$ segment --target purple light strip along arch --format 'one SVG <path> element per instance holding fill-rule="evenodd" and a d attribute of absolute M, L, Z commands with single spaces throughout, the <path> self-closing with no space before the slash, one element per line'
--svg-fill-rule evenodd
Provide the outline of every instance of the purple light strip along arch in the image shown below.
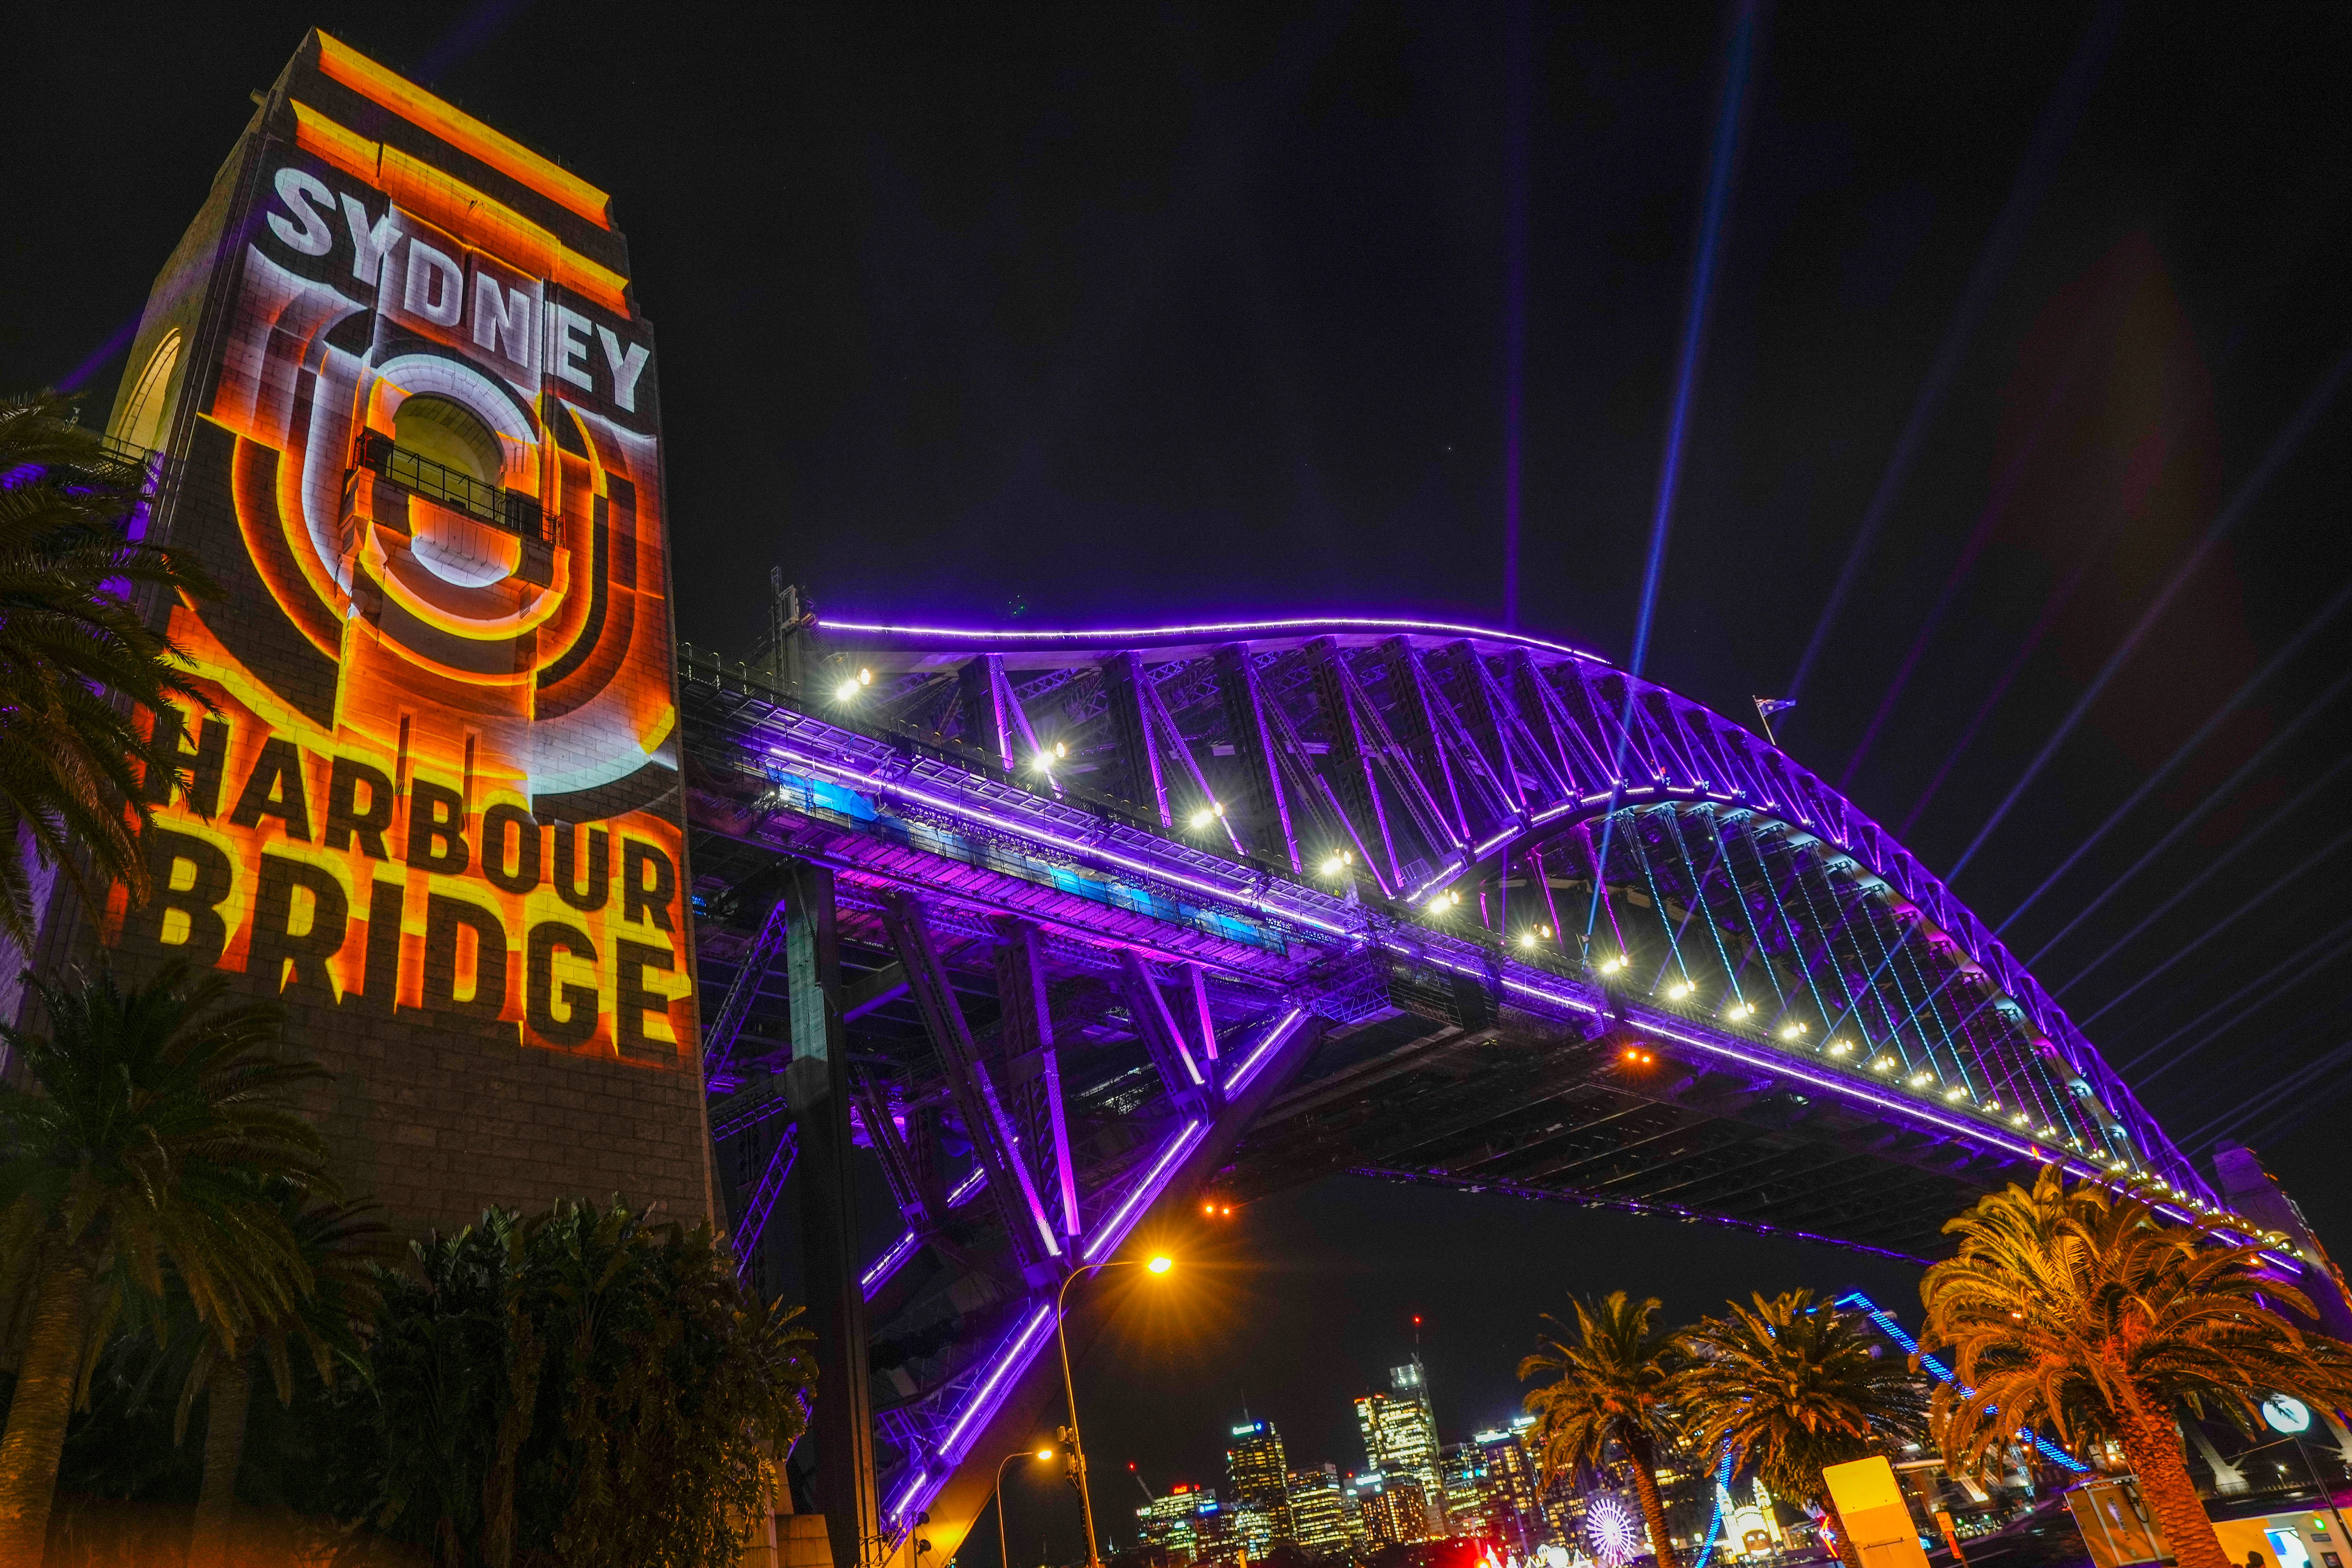
<path fill-rule="evenodd" d="M 2127 1135 L 2135 1155 L 2187 1191 L 2203 1191 L 2202 1180 L 2071 1019 L 1982 922 L 1919 860 L 1823 780 L 1751 732 L 1655 684 L 1627 676 L 1629 696 L 1652 694 L 1673 710 L 1694 751 L 1688 758 L 1661 752 L 1662 765 L 1696 775 L 1682 784 L 1722 803 L 1765 811 L 1822 839 L 1917 908 L 2012 1001 L 2067 1070 L 2086 1081 Z M 1016 808 L 999 796 L 951 800 L 936 771 L 920 779 L 895 777 L 885 747 L 813 717 L 795 717 L 793 727 L 809 761 L 854 788 L 884 789 L 940 810 L 967 811 L 1079 856 L 1237 903 L 1331 937 L 1365 941 L 1360 915 L 1300 879 L 1255 880 L 1162 835 L 1120 834 L 1115 842 L 1082 842 L 1071 833 L 1072 815 L 1045 800 Z M 1580 649 L 1517 632 L 1407 618 L 1335 616 L 1182 623 L 1170 626 L 1055 630 L 961 628 L 845 620 L 821 622 L 827 633 L 884 640 L 876 651 L 925 653 L 945 659 L 961 652 L 1072 653 L 1243 640 L 1251 633 L 1286 642 L 1326 634 L 1415 633 L 1503 647 L 1522 646 L 1606 669 L 1608 662 Z M 1489 956 L 1474 943 L 1429 929 L 1416 934 L 1423 946 L 1457 948 L 1451 961 L 1481 973 Z M 1881 1086 L 1858 1078 L 1850 1087 L 1869 1098 Z M 1628 801 L 1657 786 L 1615 790 Z M 1009 810 L 1038 820 L 1016 823 L 1004 818 Z M 1588 1009 L 1605 1000 L 1595 985 Z M 1553 978 L 1530 967 L 1529 978 Z"/>
<path fill-rule="evenodd" d="M 1798 1055 L 1718 1021 L 1685 1018 L 1492 950 L 1441 927 L 1373 921 L 1303 880 L 1249 873 L 1164 835 L 1103 825 L 1046 796 L 1007 792 L 975 775 L 968 783 L 933 764 L 919 774 L 887 744 L 808 715 L 779 709 L 766 733 L 770 752 L 856 789 L 969 817 L 1065 854 L 1192 890 L 1289 923 L 1317 943 L 1381 946 L 1411 959 L 1496 984 L 1524 1008 L 1558 1016 L 1612 1014 L 1653 1035 L 1751 1070 L 1769 1071 L 2025 1161 L 2056 1160 L 2079 1179 L 2112 1179 L 2095 1165 L 1948 1106 L 1913 1098 L 1844 1066 Z M 1637 680 L 1630 684 L 1673 707 L 1688 755 L 1658 754 L 1663 763 L 1692 778 L 1612 790 L 1530 814 L 1528 831 L 1578 806 L 1681 797 L 1760 810 L 1811 832 L 1916 904 L 2046 1029 L 2067 1063 L 2095 1080 L 2147 1157 L 2169 1156 L 2169 1175 L 2201 1185 L 2078 1031 L 1977 918 L 1882 829 L 1810 772 L 1748 731 L 1663 688 Z M 1328 633 L 1408 632 L 1526 648 L 1605 667 L 1593 654 L 1540 639 L 1471 626 L 1391 618 L 1337 617 L 1087 631 L 950 629 L 825 622 L 828 632 L 887 638 L 901 650 L 948 659 L 963 651 L 1073 653 L 1271 633 L 1278 641 Z M 1025 1313 L 984 1363 L 985 1370 L 952 1416 L 940 1450 L 920 1458 L 893 1498 L 891 1521 L 898 1526 L 944 1479 L 964 1438 L 982 1423 L 1036 1353 L 1045 1313 Z M 1083 1253 L 1090 1261 L 1115 1249 L 1207 1126 L 1192 1119 L 1169 1139 L 1146 1175 L 1097 1228 Z M 1242 1088 L 1305 1015 L 1292 1006 L 1241 1061 L 1227 1091 Z M 910 1249 L 904 1237 L 867 1275 L 869 1292 Z M 2184 1203 L 2158 1206 L 2182 1222 L 2212 1224 Z"/>

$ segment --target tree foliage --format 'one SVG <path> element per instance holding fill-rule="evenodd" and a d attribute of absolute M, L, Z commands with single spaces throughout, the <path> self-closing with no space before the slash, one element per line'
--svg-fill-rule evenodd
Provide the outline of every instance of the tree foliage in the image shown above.
<path fill-rule="evenodd" d="M 1526 1396 L 1526 1407 L 1538 1416 L 1538 1461 L 1546 1482 L 1561 1471 L 1590 1472 L 1603 1464 L 1610 1444 L 1618 1445 L 1632 1464 L 1649 1534 L 1661 1568 L 1676 1568 L 1655 1479 L 1659 1450 L 1678 1436 L 1678 1419 L 1671 1399 L 1683 1358 L 1674 1333 L 1652 1322 L 1662 1303 L 1654 1297 L 1636 1303 L 1618 1291 L 1596 1303 L 1577 1300 L 1575 1337 L 1559 1319 L 1544 1315 L 1552 1332 L 1539 1337 L 1541 1348 L 1520 1362 L 1517 1376 L 1549 1379 Z"/>
<path fill-rule="evenodd" d="M 1945 1226 L 1962 1239 L 1957 1255 L 1925 1274 L 1923 1347 L 1947 1351 L 1958 1382 L 1976 1391 L 1940 1386 L 1933 1402 L 1937 1438 L 1954 1464 L 1974 1463 L 2006 1448 L 2026 1426 L 2044 1427 L 2068 1448 L 2123 1438 L 2123 1415 L 2136 1406 L 2169 1415 L 2176 1406 L 2227 1417 L 2252 1432 L 2259 1403 L 2275 1393 L 2288 1393 L 2323 1408 L 2352 1404 L 2352 1351 L 2326 1336 L 2304 1333 L 2268 1303 L 2273 1301 L 2308 1313 L 2312 1305 L 2297 1290 L 2264 1270 L 2260 1245 L 2231 1245 L 2168 1221 L 2138 1199 L 2116 1197 L 2093 1183 L 2066 1186 L 2055 1167 L 2043 1169 L 2031 1191 L 2013 1184 Z"/>
<path fill-rule="evenodd" d="M 1947 1354 L 1958 1383 L 1937 1389 L 1931 1410 L 1937 1441 L 1956 1472 L 1981 1467 L 2032 1426 L 2073 1447 L 2112 1440 L 2122 1448 L 2184 1568 L 2224 1568 L 2227 1559 L 2197 1497 L 2178 1443 L 2177 1411 L 2221 1414 L 2250 1429 L 2261 1401 L 2286 1393 L 2322 1408 L 2352 1405 L 2352 1348 L 2297 1328 L 2269 1303 L 2308 1313 L 2311 1302 L 2263 1264 L 2262 1247 L 2238 1244 L 2167 1220 L 2146 1203 L 2084 1182 L 2070 1186 L 2052 1166 L 2028 1189 L 2012 1184 L 1945 1226 L 1960 1239 L 1957 1253 L 1924 1276 L 1922 1350 Z"/>
<path fill-rule="evenodd" d="M 394 1536 L 431 1545 L 440 1564 L 510 1568 L 703 1568 L 734 1562 L 739 1531 L 775 1479 L 775 1464 L 803 1429 L 803 1396 L 814 1379 L 796 1310 L 757 1301 L 737 1281 L 731 1258 L 706 1228 L 653 1225 L 617 1201 L 602 1210 L 570 1202 L 530 1218 L 491 1208 L 477 1225 L 416 1244 L 415 1274 L 385 1272 L 376 1336 L 362 1379 L 348 1385 L 344 1408 L 368 1427 L 368 1461 L 345 1505 Z"/>
<path fill-rule="evenodd" d="M 174 962 L 145 986 L 125 986 L 105 967 L 79 987 L 34 983 L 52 1028 L 44 1035 L 0 1025 L 0 1034 L 38 1092 L 0 1083 L 0 1344 L 19 1373 L 0 1445 L 0 1554 L 37 1550 L 72 1407 L 86 1395 L 92 1370 L 116 1323 L 129 1313 L 162 1333 L 166 1270 L 183 1284 L 194 1317 L 210 1327 L 294 1313 L 313 1284 L 297 1237 L 268 1189 L 332 1196 L 323 1141 L 290 1103 L 296 1089 L 324 1071 L 278 1050 L 281 1013 L 276 1004 L 234 998 L 226 974 L 196 976 Z"/>
<path fill-rule="evenodd" d="M 153 543 L 131 538 L 125 524 L 150 497 L 152 481 L 141 455 L 125 453 L 79 423 L 72 399 L 47 392 L 0 400 L 0 932 L 28 955 L 33 936 L 33 860 L 60 868 L 94 904 L 105 882 L 123 883 L 136 901 L 149 894 L 148 876 L 138 834 L 153 811 L 148 781 L 186 777 L 175 722 L 156 724 L 153 716 L 211 706 L 187 678 L 185 659 L 141 601 L 142 595 L 207 594 L 214 587 L 192 560 Z"/>
<path fill-rule="evenodd" d="M 1677 1380 L 1676 1393 L 1694 1448 L 1713 1454 L 1727 1446 L 1738 1468 L 1753 1469 L 1775 1495 L 1822 1509 L 1829 1506 L 1822 1469 L 1875 1453 L 1888 1453 L 1925 1435 L 1927 1396 L 1904 1359 L 1887 1354 L 1856 1315 L 1814 1303 L 1811 1291 L 1800 1290 L 1768 1298 L 1758 1292 L 1748 1306 L 1727 1301 L 1725 1314 L 1704 1320 L 1682 1336 L 1690 1362 Z"/>

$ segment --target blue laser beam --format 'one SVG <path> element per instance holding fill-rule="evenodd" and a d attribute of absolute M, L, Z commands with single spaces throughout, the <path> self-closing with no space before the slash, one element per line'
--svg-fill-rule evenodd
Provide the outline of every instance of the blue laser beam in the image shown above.
<path fill-rule="evenodd" d="M 2326 1077 L 2352 1054 L 2352 1040 L 2335 1047 L 2284 1080 L 2200 1126 L 2183 1144 L 2229 1137 L 2286 1099 L 2306 1093 L 2312 1085 Z M 2327 1084 L 2273 1131 L 2273 1134 L 2300 1122 L 2352 1086 L 2352 1077 Z"/>
<path fill-rule="evenodd" d="M 2053 998 L 2059 998 L 2118 953 L 2236 859 L 2242 853 L 2260 841 L 2272 829 L 2291 819 L 2296 810 L 2352 767 L 2352 754 L 2347 754 L 2302 791 L 2270 814 L 2261 824 L 2244 833 L 2229 848 L 2102 953 L 2082 967 L 2066 983 L 2052 991 Z M 2029 968 L 2039 960 L 2039 953 L 2028 964 Z"/>
<path fill-rule="evenodd" d="M 1758 0 L 1738 0 L 1732 23 L 1678 356 L 1676 380 L 1663 445 L 1660 475 L 1627 673 L 1637 678 L 1643 670 L 1678 488 L 1689 414 L 1702 360 L 1725 220 L 1739 141 L 1741 111 L 1758 14 Z M 1639 681 L 1628 680 L 1612 759 L 1612 779 L 1622 781 Z M 1614 812 L 1604 818 L 1598 863 L 1605 864 L 1614 830 Z M 1585 935 L 1589 941 L 1597 915 L 1598 900 L 1589 910 Z"/>
<path fill-rule="evenodd" d="M 2062 402 L 2088 356 L 2093 336 L 2087 329 L 2081 334 L 2065 371 L 2054 380 L 2025 443 L 2001 472 L 1945 581 L 1841 774 L 1838 789 L 1848 794 L 1851 783 L 1937 632 L 1996 526 L 2007 510 Z"/>
<path fill-rule="evenodd" d="M 2164 1037 L 2118 1069 L 2126 1071 L 2151 1059 L 2181 1036 L 2193 1033 L 2214 1017 L 2232 1009 L 2250 996 L 2261 995 L 2261 1000 L 2232 1022 L 2233 1029 L 2254 1012 L 2286 995 L 2294 986 L 2318 971 L 2322 967 L 2352 947 L 2352 941 L 2337 941 L 2352 929 L 2352 921 L 2347 921 L 2326 932 Z M 2143 1090 L 2226 1031 L 2209 1035 L 2170 1059 L 2138 1081 Z M 2311 956 L 2315 949 L 2334 940 L 2338 946 L 2315 960 Z M 2273 988 L 2272 983 L 2291 971 L 2297 971 L 2286 984 Z"/>
<path fill-rule="evenodd" d="M 1911 831 L 2037 649 L 2090 574 L 2093 568 L 2128 525 L 2132 514 L 2120 507 L 2067 578 L 2047 596 L 2043 608 L 2011 659 L 1895 832 L 1898 841 L 1909 842 Z"/>
<path fill-rule="evenodd" d="M 1867 507 L 1784 697 L 1798 699 L 1902 486 L 1962 356 L 2055 172 L 2121 23 L 2122 5 L 2110 0 L 2096 14 L 2042 113 L 2025 160 L 1962 292 L 1961 298 Z"/>
<path fill-rule="evenodd" d="M 2263 890 L 2222 918 L 2079 1021 L 2078 1027 L 2087 1029 L 2089 1025 L 2185 959 L 2248 915 L 2252 913 L 2352 841 L 2352 830 L 2348 830 L 2305 858 Z"/>
<path fill-rule="evenodd" d="M 1509 8 L 1507 20 L 1507 146 L 1505 233 L 1505 519 L 1504 627 L 1512 630 L 1518 624 L 1523 398 L 1527 340 L 1526 307 L 1528 259 L 1528 143 L 1533 96 L 1532 20 L 1528 0 L 1519 0 Z"/>
<path fill-rule="evenodd" d="M 2291 658 L 2352 601 L 2352 582 L 2347 582 L 2283 646 L 2154 771 L 2028 895 L 1993 930 L 2000 936 L 2106 835 L 2181 766 Z"/>
<path fill-rule="evenodd" d="M 2242 518 L 2332 402 L 2352 366 L 2352 352 L 2339 358 L 2165 584 L 2065 716 L 1944 878 L 1948 885 L 1954 883 L 2068 737 L 2118 671 L 2132 658 L 2147 633 L 2170 606 L 2177 596 Z"/>

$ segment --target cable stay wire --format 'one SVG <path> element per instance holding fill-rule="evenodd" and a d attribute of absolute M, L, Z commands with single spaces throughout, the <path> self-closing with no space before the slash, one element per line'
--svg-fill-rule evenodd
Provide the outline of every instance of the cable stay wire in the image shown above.
<path fill-rule="evenodd" d="M 2347 581 L 2297 632 L 2267 661 L 2158 768 L 2148 775 L 2114 811 L 2068 854 L 2053 872 L 1993 929 L 1999 937 L 2074 866 L 2094 847 L 2205 744 L 2207 740 L 2315 635 L 2352 602 L 2352 581 Z"/>
<path fill-rule="evenodd" d="M 2331 403 L 2352 368 L 2352 351 L 2338 359 L 2259 462 L 2141 614 L 2132 629 L 2084 690 L 2068 713 L 1943 878 L 1948 886 L 1955 882 L 2055 755 L 2121 668 L 2131 660 L 2144 638 L 2297 449 Z"/>
<path fill-rule="evenodd" d="M 1783 698 L 1798 700 L 1902 486 L 1960 361 L 2000 280 L 2006 276 L 2032 215 L 2041 204 L 2119 28 L 2123 7 L 2111 0 L 2096 13 L 2042 113 L 2024 160 L 1965 285 L 1960 298 L 1854 536 Z"/>
<path fill-rule="evenodd" d="M 2260 825 L 2251 830 L 2111 946 L 2081 968 L 2063 985 L 2050 992 L 2055 1000 L 2114 956 L 2245 852 L 2264 838 L 2272 829 L 2287 821 L 2314 797 L 2352 767 L 2352 754 L 2347 754 L 2302 791 L 2271 813 Z"/>
<path fill-rule="evenodd" d="M 2247 901 L 2103 1005 L 2097 1010 L 2079 1021 L 2078 1027 L 2087 1029 L 2089 1025 L 2213 939 L 2352 841 L 2352 829 L 2346 831 L 2302 861 L 2253 897 Z"/>

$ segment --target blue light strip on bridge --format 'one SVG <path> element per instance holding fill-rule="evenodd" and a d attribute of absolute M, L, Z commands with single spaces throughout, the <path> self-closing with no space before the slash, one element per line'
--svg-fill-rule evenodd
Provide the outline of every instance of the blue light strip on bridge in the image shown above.
<path fill-rule="evenodd" d="M 1975 1390 L 1958 1383 L 1954 1374 L 1936 1358 L 1921 1352 L 1917 1342 L 1900 1326 L 1899 1322 L 1857 1290 L 1832 1302 L 1835 1306 L 1858 1306 L 1887 1336 L 1910 1354 L 1917 1357 L 1921 1364 L 1945 1384 L 1954 1386 L 1965 1396 L 1974 1397 Z M 2028 1429 L 2021 1428 L 2019 1435 L 2028 1440 L 2045 1458 L 2076 1474 L 2088 1474 L 2091 1468 Z"/>
<path fill-rule="evenodd" d="M 1704 1568 L 1708 1562 L 1724 1522 L 1724 1503 L 1727 1497 L 1727 1486 L 1733 1471 L 1733 1455 L 1727 1442 L 1718 1465 L 1716 1478 L 1717 1490 L 1708 1528 L 1696 1561 L 1697 1568 Z"/>

